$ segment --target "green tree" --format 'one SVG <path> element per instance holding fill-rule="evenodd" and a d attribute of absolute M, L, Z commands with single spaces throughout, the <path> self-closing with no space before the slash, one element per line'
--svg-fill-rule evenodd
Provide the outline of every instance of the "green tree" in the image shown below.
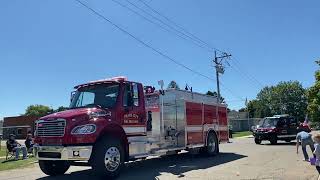
<path fill-rule="evenodd" d="M 172 80 L 168 85 L 167 89 L 175 89 L 180 90 L 180 88 L 178 84 L 177 85 L 176 81 Z"/>
<path fill-rule="evenodd" d="M 61 106 L 59 107 L 55 110 L 53 111 L 55 112 L 59 112 L 63 111 L 68 110 L 68 107 Z"/>
<path fill-rule="evenodd" d="M 254 100 L 249 101 L 247 107 L 249 111 L 249 114 L 250 118 L 260 118 L 264 117 L 271 116 L 271 113 L 268 107 L 269 106 L 263 105 L 263 103 L 262 102 L 256 99 Z"/>
<path fill-rule="evenodd" d="M 247 112 L 247 109 L 245 108 L 241 108 L 237 111 L 240 112 Z"/>
<path fill-rule="evenodd" d="M 308 101 L 308 108 L 307 106 L 308 113 L 310 120 L 316 122 L 320 122 L 320 60 L 315 62 L 319 65 L 319 69 L 315 72 L 315 77 L 316 81 L 314 85 L 308 89 L 307 93 Z"/>
<path fill-rule="evenodd" d="M 218 95 L 216 91 L 212 92 L 213 91 L 207 91 L 206 95 L 213 96 L 213 97 L 217 97 Z M 220 95 L 220 102 L 225 103 L 225 99 Z"/>
<path fill-rule="evenodd" d="M 266 87 L 261 90 L 258 94 L 256 100 L 250 101 L 248 105 L 250 116 L 257 117 L 262 117 L 271 116 L 277 114 L 288 114 L 294 116 L 300 120 L 304 119 L 307 107 L 307 102 L 306 91 L 298 81 L 290 81 L 286 82 L 281 82 L 274 86 Z"/>
<path fill-rule="evenodd" d="M 53 112 L 53 108 L 52 110 L 50 107 L 43 105 L 32 105 L 28 106 L 26 110 L 25 115 L 32 116 L 37 116 L 39 117 L 44 116 L 48 114 Z"/>

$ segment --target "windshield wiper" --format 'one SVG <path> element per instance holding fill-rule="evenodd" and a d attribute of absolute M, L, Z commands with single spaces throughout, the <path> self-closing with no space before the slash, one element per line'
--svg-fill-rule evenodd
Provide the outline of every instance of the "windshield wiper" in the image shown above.
<path fill-rule="evenodd" d="M 104 109 L 101 105 L 97 104 L 88 104 L 83 107 L 96 107 L 100 109 Z"/>
<path fill-rule="evenodd" d="M 84 106 L 72 107 L 68 109 L 73 109 L 86 108 L 90 108 L 94 107 L 104 110 L 108 109 L 109 108 L 105 108 L 98 104 L 88 104 Z"/>

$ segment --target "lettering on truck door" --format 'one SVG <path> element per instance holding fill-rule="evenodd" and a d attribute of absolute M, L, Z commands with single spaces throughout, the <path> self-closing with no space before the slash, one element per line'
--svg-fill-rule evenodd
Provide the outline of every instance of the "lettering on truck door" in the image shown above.
<path fill-rule="evenodd" d="M 123 127 L 127 135 L 133 136 L 138 135 L 144 135 L 146 134 L 146 130 L 145 123 L 146 116 L 144 108 L 143 94 L 142 89 L 142 85 L 137 83 L 126 83 L 124 88 L 123 101 L 123 113 L 122 117 L 123 121 Z"/>

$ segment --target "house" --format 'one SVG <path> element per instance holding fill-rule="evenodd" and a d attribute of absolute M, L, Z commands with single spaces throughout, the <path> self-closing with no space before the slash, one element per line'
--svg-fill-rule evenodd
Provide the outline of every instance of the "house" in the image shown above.
<path fill-rule="evenodd" d="M 36 116 L 16 116 L 14 117 L 5 117 L 3 121 L 3 128 L 2 126 L 3 132 L 3 139 L 7 139 L 8 138 L 10 134 L 15 134 L 17 139 L 22 139 L 26 138 L 27 134 L 30 133 L 34 134 L 34 125 L 36 120 L 40 118 Z"/>
<path fill-rule="evenodd" d="M 3 131 L 2 126 L 3 128 L 3 121 L 4 120 L 0 119 L 0 138 L 2 138 Z"/>
<path fill-rule="evenodd" d="M 233 110 L 229 112 L 228 115 L 229 124 L 233 131 L 246 131 L 250 130 L 252 126 L 254 126 L 258 125 L 261 119 L 259 118 L 249 118 L 248 113 L 249 112 L 240 112 Z"/>

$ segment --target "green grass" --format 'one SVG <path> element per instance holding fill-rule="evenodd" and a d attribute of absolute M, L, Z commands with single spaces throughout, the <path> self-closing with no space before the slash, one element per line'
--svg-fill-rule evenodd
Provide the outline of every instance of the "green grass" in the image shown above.
<path fill-rule="evenodd" d="M 8 170 L 13 169 L 22 168 L 34 165 L 37 161 L 36 159 L 32 157 L 33 158 L 29 158 L 25 160 L 23 160 L 21 159 L 17 161 L 13 160 L 9 160 L 7 161 L 4 159 L 0 159 L 0 171 Z"/>
<path fill-rule="evenodd" d="M 252 135 L 252 132 L 250 131 L 242 131 L 240 132 L 234 132 L 233 135 L 234 138 L 239 137 L 247 136 Z"/>
<path fill-rule="evenodd" d="M 0 157 L 6 156 L 6 147 L 4 146 L 2 146 L 0 152 Z"/>

